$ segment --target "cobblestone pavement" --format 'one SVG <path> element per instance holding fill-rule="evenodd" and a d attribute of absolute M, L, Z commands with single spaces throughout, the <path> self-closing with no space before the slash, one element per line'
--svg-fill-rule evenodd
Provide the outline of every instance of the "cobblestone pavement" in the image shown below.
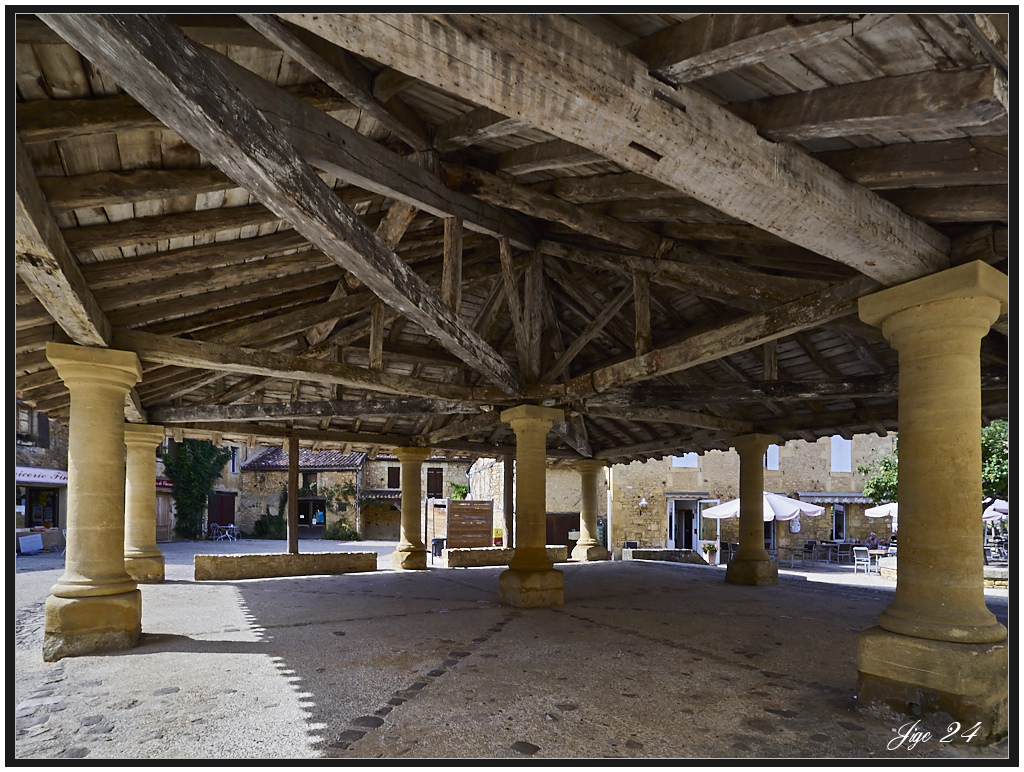
<path fill-rule="evenodd" d="M 375 574 L 195 583 L 191 560 L 196 551 L 280 551 L 280 543 L 162 544 L 167 560 L 167 582 L 143 586 L 143 637 L 131 651 L 42 663 L 43 601 L 64 567 L 59 554 L 17 557 L 15 576 L 15 760 L 24 761 L 71 759 L 240 760 L 471 758 L 502 760 L 585 758 L 859 759 L 988 761 L 1008 758 L 1008 740 L 991 747 L 940 742 L 947 725 L 933 716 L 917 726 L 932 733 L 927 741 L 898 741 L 907 720 L 858 710 L 855 697 L 857 636 L 888 603 L 893 587 L 870 584 L 879 577 L 860 577 L 857 584 L 813 579 L 785 569 L 777 587 L 747 588 L 724 585 L 721 568 L 640 562 L 558 565 L 565 575 L 566 605 L 552 609 L 514 609 L 497 603 L 497 568 L 391 571 L 392 543 L 316 544 L 316 549 L 375 549 L 380 557 Z M 989 591 L 985 600 L 1005 624 L 1008 620 L 1008 591 Z"/>

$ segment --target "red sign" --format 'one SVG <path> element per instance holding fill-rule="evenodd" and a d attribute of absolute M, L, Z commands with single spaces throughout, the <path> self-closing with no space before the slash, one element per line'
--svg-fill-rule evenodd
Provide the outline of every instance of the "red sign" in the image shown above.
<path fill-rule="evenodd" d="M 156 489 L 159 491 L 173 491 L 173 484 L 171 480 L 167 478 L 161 477 L 156 477 Z"/>

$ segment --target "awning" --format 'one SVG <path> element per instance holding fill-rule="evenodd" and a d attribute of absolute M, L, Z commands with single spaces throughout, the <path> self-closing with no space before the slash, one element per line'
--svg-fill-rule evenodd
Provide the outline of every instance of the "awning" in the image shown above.
<path fill-rule="evenodd" d="M 33 467 L 21 466 L 16 466 L 16 483 L 34 484 L 41 485 L 52 485 L 67 486 L 68 482 L 68 472 L 64 470 Z"/>

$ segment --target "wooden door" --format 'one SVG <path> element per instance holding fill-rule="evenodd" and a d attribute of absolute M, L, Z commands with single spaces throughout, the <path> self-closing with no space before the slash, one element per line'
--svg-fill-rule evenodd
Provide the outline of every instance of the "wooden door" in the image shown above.
<path fill-rule="evenodd" d="M 236 493 L 222 492 L 217 491 L 211 494 L 208 500 L 208 525 L 217 524 L 223 526 L 234 525 L 235 517 L 235 501 Z"/>
<path fill-rule="evenodd" d="M 173 519 L 172 515 L 173 498 L 170 494 L 157 492 L 156 497 L 156 542 L 167 542 L 172 540 L 172 534 Z"/>

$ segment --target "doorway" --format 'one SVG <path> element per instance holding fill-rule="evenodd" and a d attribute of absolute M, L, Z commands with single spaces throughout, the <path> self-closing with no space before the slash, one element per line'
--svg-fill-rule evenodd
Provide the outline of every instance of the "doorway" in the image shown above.
<path fill-rule="evenodd" d="M 668 536 L 667 543 L 670 549 L 698 549 L 700 542 L 708 540 L 718 540 L 720 531 L 720 520 L 702 518 L 700 514 L 702 510 L 721 503 L 717 499 L 695 498 L 669 500 L 668 517 Z"/>

